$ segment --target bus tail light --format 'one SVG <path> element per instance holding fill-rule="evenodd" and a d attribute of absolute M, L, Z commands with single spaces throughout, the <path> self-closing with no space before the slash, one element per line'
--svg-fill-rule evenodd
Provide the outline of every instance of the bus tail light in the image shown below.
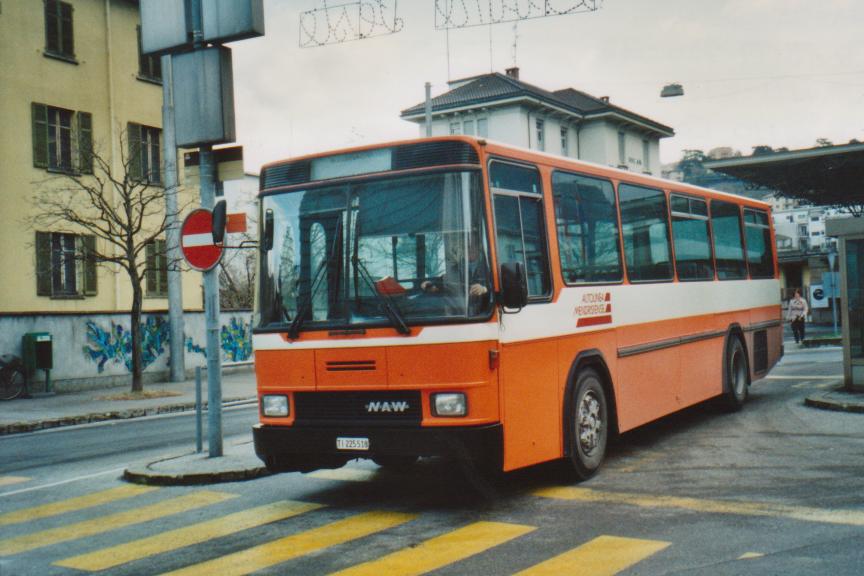
<path fill-rule="evenodd" d="M 467 401 L 464 393 L 441 393 L 432 395 L 432 410 L 434 415 L 440 417 L 463 417 L 467 415 Z"/>
<path fill-rule="evenodd" d="M 289 405 L 287 396 L 281 395 L 264 395 L 261 400 L 262 412 L 264 416 L 271 417 L 287 417 L 290 413 Z"/>

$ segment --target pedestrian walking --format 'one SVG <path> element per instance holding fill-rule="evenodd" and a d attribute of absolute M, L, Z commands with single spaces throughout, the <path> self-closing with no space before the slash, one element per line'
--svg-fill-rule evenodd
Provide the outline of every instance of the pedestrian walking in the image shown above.
<path fill-rule="evenodd" d="M 789 302 L 787 310 L 787 320 L 790 321 L 796 344 L 802 343 L 805 337 L 805 323 L 806 317 L 809 312 L 809 307 L 806 301 L 801 295 L 801 291 L 796 289 L 793 297 Z"/>

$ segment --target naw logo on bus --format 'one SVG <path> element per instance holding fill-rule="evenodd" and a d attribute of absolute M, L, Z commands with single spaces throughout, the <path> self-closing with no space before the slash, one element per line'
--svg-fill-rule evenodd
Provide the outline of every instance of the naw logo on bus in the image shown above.
<path fill-rule="evenodd" d="M 367 413 L 402 413 L 406 411 L 410 408 L 409 402 L 405 401 L 370 401 L 365 406 Z"/>
<path fill-rule="evenodd" d="M 575 307 L 574 312 L 577 327 L 585 327 L 612 323 L 612 311 L 611 292 L 607 291 L 597 291 L 584 293 L 579 304 Z"/>

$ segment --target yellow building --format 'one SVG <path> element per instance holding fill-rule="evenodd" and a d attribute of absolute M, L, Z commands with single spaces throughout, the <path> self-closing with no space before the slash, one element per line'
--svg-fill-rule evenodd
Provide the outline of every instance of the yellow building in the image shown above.
<path fill-rule="evenodd" d="M 123 174 L 123 160 L 131 158 L 131 171 L 158 185 L 163 181 L 160 150 L 162 89 L 159 60 L 139 56 L 139 2 L 131 0 L 0 0 L 0 147 L 0 316 L 67 313 L 81 314 L 129 311 L 132 293 L 128 276 L 120 269 L 110 269 L 76 257 L 92 241 L 64 223 L 27 222 L 39 210 L 31 200 L 54 185 L 61 175 L 90 173 L 89 149 L 109 162 L 115 174 Z M 144 310 L 167 310 L 167 285 L 164 259 L 159 259 L 160 270 L 145 281 Z M 203 307 L 199 274 L 184 274 L 184 308 L 196 310 Z"/>

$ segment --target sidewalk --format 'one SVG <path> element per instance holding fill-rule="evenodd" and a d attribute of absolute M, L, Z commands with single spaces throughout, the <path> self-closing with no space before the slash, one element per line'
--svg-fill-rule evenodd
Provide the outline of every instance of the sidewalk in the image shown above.
<path fill-rule="evenodd" d="M 195 382 L 193 378 L 181 383 L 153 383 L 144 385 L 145 392 L 159 392 L 167 394 L 163 397 L 130 400 L 112 399 L 129 393 L 129 386 L 59 394 L 55 396 L 17 399 L 0 403 L 0 435 L 28 432 L 51 428 L 117 419 L 125 419 L 157 414 L 194 410 L 195 404 Z M 253 367 L 232 368 L 222 374 L 222 390 L 223 404 L 251 403 L 256 401 L 256 385 Z M 206 408 L 207 396 L 206 370 L 202 374 L 202 399 Z"/>

